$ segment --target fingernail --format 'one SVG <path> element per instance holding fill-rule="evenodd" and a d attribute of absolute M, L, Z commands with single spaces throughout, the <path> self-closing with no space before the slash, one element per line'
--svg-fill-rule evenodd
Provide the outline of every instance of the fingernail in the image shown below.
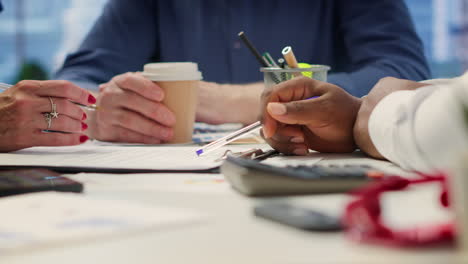
<path fill-rule="evenodd" d="M 300 137 L 293 137 L 290 141 L 293 143 L 304 143 L 304 138 Z"/>
<path fill-rule="evenodd" d="M 283 104 L 277 103 L 269 103 L 268 105 L 268 109 L 271 114 L 278 115 L 282 115 L 286 114 L 287 111 L 285 106 Z"/>
<path fill-rule="evenodd" d="M 155 93 L 155 97 L 156 97 L 158 101 L 162 101 L 164 98 L 164 94 L 163 92 L 159 90 L 155 90 L 154 93 Z"/>
<path fill-rule="evenodd" d="M 163 131 L 162 129 L 161 135 L 164 139 L 168 140 L 172 138 L 172 132 L 173 131 L 164 129 Z"/>
<path fill-rule="evenodd" d="M 89 137 L 85 135 L 81 135 L 83 136 L 80 136 L 80 143 L 84 143 L 85 142 L 89 139 Z"/>
<path fill-rule="evenodd" d="M 82 123 L 82 131 L 85 131 L 88 127 L 89 126 L 85 123 Z"/>
<path fill-rule="evenodd" d="M 92 104 L 96 103 L 97 102 L 96 98 L 92 95 L 90 94 L 88 97 L 88 102 Z"/>
<path fill-rule="evenodd" d="M 292 152 L 296 155 L 300 156 L 304 156 L 308 154 L 308 150 L 301 148 L 297 148 L 299 149 L 296 149 Z"/>
<path fill-rule="evenodd" d="M 85 114 L 83 111 L 82 121 L 86 120 L 87 118 L 86 112 Z"/>
<path fill-rule="evenodd" d="M 164 113 L 163 115 L 162 113 L 162 118 L 166 120 L 167 124 L 170 126 L 176 124 L 176 119 L 174 114 L 168 113 Z"/>

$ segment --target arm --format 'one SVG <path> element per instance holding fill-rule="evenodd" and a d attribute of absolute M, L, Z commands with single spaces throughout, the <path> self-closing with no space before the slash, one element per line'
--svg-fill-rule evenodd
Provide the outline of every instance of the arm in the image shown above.
<path fill-rule="evenodd" d="M 108 2 L 102 14 L 80 47 L 78 51 L 68 56 L 63 66 L 56 75 L 56 79 L 63 79 L 72 81 L 85 88 L 97 90 L 97 86 L 102 83 L 108 82 L 111 78 L 125 72 L 141 70 L 142 65 L 152 57 L 157 47 L 157 37 L 154 33 L 156 24 L 153 18 L 154 6 L 151 1 L 143 0 L 138 1 L 124 0 L 114 0 Z"/>
<path fill-rule="evenodd" d="M 380 81 L 363 101 L 354 129 L 355 141 L 362 150 L 375 158 L 385 158 L 404 168 L 428 172 L 434 169 L 446 169 L 457 160 L 461 154 L 468 148 L 468 138 L 461 114 L 460 98 L 468 99 L 467 76 L 466 77 L 435 85 L 430 85 L 391 78 L 386 78 Z"/>
<path fill-rule="evenodd" d="M 358 0 L 350 2 L 349 0 L 339 0 L 338 16 L 340 20 L 337 30 L 338 34 L 342 34 L 344 39 L 346 52 L 352 62 L 347 71 L 329 75 L 329 82 L 342 87 L 350 93 L 356 96 L 365 96 L 378 80 L 388 76 L 418 81 L 429 78 L 429 70 L 424 56 L 422 43 L 416 34 L 406 6 L 402 0 Z"/>
<path fill-rule="evenodd" d="M 197 111 L 196 117 L 197 121 L 215 124 L 228 123 L 240 123 L 247 125 L 256 122 L 260 112 L 260 97 L 264 87 L 264 83 L 255 83 L 242 85 L 228 84 L 220 84 L 209 82 L 201 82 L 199 91 Z"/>

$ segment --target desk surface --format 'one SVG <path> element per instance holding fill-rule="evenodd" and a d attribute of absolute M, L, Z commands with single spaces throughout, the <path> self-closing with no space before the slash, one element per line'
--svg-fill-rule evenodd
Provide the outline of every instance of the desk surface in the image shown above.
<path fill-rule="evenodd" d="M 100 179 L 88 183 L 85 195 L 98 198 L 108 198 L 134 201 L 150 205 L 161 205 L 196 209 L 207 216 L 204 221 L 175 229 L 159 230 L 111 239 L 104 238 L 86 242 L 72 243 L 59 247 L 54 247 L 0 256 L 0 262 L 11 264 L 36 263 L 172 263 L 368 263 L 435 263 L 456 263 L 455 250 L 443 248 L 428 250 L 398 250 L 375 246 L 356 244 L 348 240 L 340 233 L 315 233 L 302 231 L 257 218 L 252 213 L 252 206 L 264 199 L 244 197 L 230 188 L 227 183 L 203 183 L 180 186 L 172 185 L 161 186 L 161 179 L 168 178 L 175 182 L 200 177 L 212 177 L 214 175 L 172 174 L 120 175 L 94 175 L 74 175 L 81 180 Z M 405 215 L 389 219 L 396 225 L 412 222 L 419 223 L 426 220 L 434 221 L 447 218 L 446 214 L 437 208 L 432 208 L 435 204 L 437 189 L 429 186 L 403 194 L 393 194 L 384 200 L 389 206 L 391 215 Z M 275 199 L 286 199 L 338 213 L 340 208 L 349 198 L 344 195 L 317 195 L 310 196 L 279 198 Z"/>

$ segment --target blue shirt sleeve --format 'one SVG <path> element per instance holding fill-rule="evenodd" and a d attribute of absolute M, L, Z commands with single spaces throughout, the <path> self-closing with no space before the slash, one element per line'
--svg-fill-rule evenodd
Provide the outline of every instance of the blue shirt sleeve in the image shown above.
<path fill-rule="evenodd" d="M 73 81 L 84 88 L 91 89 L 97 89 L 97 85 L 108 81 L 113 77 L 122 73 L 130 71 L 140 71 L 144 63 L 152 56 L 154 51 L 157 46 L 156 31 L 156 22 L 154 19 L 155 6 L 153 2 L 148 0 L 113 0 L 108 2 L 104 9 L 102 14 L 98 19 L 90 32 L 77 51 L 67 57 L 62 68 L 56 74 L 56 78 Z"/>
<path fill-rule="evenodd" d="M 366 95 L 371 87 L 381 78 L 390 76 L 418 81 L 430 78 L 430 71 L 423 53 L 423 46 L 421 40 L 416 34 L 409 12 L 403 0 L 366 0 L 354 1 L 350 5 L 348 0 L 341 0 L 338 5 L 339 31 L 343 36 L 346 49 L 353 69 L 348 72 L 341 72 L 330 74 L 328 81 L 346 89 L 350 93 L 356 96 Z"/>

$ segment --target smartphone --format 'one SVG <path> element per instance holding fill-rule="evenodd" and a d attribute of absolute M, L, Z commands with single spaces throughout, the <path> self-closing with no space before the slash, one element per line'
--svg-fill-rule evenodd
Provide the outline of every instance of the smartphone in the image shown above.
<path fill-rule="evenodd" d="M 254 214 L 259 217 L 265 218 L 276 222 L 304 230 L 326 232 L 338 231 L 342 230 L 341 222 L 339 217 L 334 217 L 326 214 L 314 209 L 303 207 L 289 203 L 273 201 L 275 202 L 266 202 L 258 206 L 254 207 Z"/>
<path fill-rule="evenodd" d="M 0 197 L 5 196 L 28 193 L 30 192 L 49 191 L 74 192 L 78 193 L 82 192 L 84 188 L 81 183 L 62 176 L 55 172 L 45 169 L 24 169 L 20 170 L 16 170 L 0 171 Z"/>

